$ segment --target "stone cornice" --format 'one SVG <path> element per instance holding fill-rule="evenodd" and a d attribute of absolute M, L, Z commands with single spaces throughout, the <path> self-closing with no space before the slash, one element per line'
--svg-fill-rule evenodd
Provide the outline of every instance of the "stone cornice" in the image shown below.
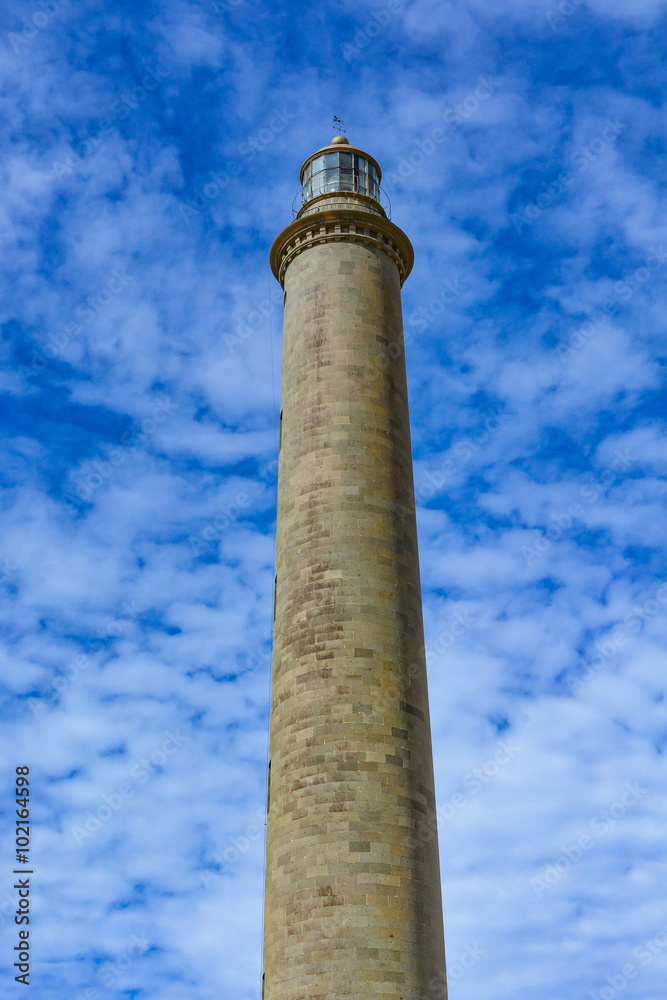
<path fill-rule="evenodd" d="M 397 266 L 401 286 L 410 272 L 414 262 L 414 251 L 408 238 L 395 224 L 379 215 L 342 208 L 334 208 L 298 218 L 283 230 L 273 243 L 270 254 L 270 265 L 273 273 L 283 288 L 286 269 L 296 256 L 310 247 L 322 243 L 346 241 L 369 245 L 381 250 L 389 256 Z"/>

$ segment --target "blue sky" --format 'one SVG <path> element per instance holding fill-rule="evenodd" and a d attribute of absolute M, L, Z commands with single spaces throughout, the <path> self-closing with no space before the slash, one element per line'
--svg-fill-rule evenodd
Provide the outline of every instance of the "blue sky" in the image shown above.
<path fill-rule="evenodd" d="M 142 4 L 7 0 L 0 37 L 1 139 L 3 514 L 0 525 L 2 753 L 7 829 L 13 829 L 12 780 L 16 764 L 32 766 L 34 990 L 43 1000 L 259 1000 L 261 972 L 263 848 L 282 294 L 267 268 L 270 243 L 289 220 L 304 157 L 329 141 L 339 107 L 350 138 L 380 161 L 395 220 L 414 242 L 416 262 L 403 294 L 451 1000 L 659 999 L 666 979 L 664 658 L 667 629 L 665 394 L 666 231 L 665 0 L 462 0 L 295 5 L 228 0 Z M 13 841 L 4 838 L 0 917 L 2 975 L 12 977 Z"/>

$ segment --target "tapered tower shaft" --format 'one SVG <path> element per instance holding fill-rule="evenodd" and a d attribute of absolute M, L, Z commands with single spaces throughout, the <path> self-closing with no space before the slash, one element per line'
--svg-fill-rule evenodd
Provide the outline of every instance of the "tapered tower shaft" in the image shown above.
<path fill-rule="evenodd" d="M 432 1000 L 446 996 L 441 898 L 400 292 L 413 260 L 409 240 L 386 217 L 378 201 L 380 170 L 372 159 L 340 138 L 303 165 L 304 208 L 273 245 L 271 263 L 285 293 L 266 876 L 263 1000 Z"/>

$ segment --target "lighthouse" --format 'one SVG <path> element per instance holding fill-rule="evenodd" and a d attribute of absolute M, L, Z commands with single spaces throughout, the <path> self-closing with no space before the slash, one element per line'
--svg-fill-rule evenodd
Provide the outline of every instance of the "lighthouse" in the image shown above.
<path fill-rule="evenodd" d="M 340 135 L 307 158 L 301 169 L 302 207 L 273 243 L 269 263 L 285 294 L 284 312 L 266 858 L 263 975 L 263 1000 L 433 1000 L 447 997 L 437 832 L 400 290 L 413 265 L 413 249 L 406 235 L 389 219 L 382 203 L 380 166 L 373 157 Z"/>

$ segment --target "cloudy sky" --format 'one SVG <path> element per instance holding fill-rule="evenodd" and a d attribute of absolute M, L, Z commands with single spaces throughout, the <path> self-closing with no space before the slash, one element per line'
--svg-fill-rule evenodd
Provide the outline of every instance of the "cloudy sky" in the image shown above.
<path fill-rule="evenodd" d="M 49 1000 L 259 1000 L 261 978 L 263 853 L 282 294 L 268 269 L 268 247 L 290 218 L 302 160 L 329 140 L 339 108 L 349 137 L 381 162 L 395 220 L 415 244 L 416 264 L 403 293 L 451 1000 L 659 1000 L 667 973 L 664 660 L 667 625 L 665 394 L 664 386 L 667 259 L 664 108 L 666 3 L 662 0 L 379 0 L 300 5 L 229 0 L 156 0 L 151 4 L 6 0 L 0 37 L 2 148 L 1 160 L 3 502 L 0 536 L 3 803 L 0 957 L 7 995 L 24 987 L 13 982 L 14 767 L 31 766 L 33 995 Z"/>

